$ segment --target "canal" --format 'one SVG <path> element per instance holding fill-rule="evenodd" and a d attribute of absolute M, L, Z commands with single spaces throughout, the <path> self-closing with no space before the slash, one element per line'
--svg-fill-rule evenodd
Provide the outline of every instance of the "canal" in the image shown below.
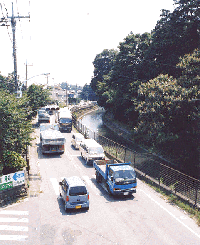
<path fill-rule="evenodd" d="M 139 147 L 135 145 L 133 145 L 133 143 L 127 141 L 120 136 L 116 133 L 115 133 L 104 125 L 103 121 L 103 117 L 105 113 L 105 110 L 101 108 L 97 110 L 96 110 L 85 115 L 81 118 L 81 123 L 87 127 L 87 128 L 96 133 L 104 136 L 120 144 L 132 149 L 141 151 L 142 150 L 137 148 Z M 93 138 L 93 133 L 88 136 Z"/>

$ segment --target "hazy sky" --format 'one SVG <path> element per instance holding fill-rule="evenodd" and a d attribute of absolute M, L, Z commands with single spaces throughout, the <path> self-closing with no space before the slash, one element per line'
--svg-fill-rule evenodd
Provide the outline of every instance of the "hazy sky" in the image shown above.
<path fill-rule="evenodd" d="M 105 49 L 116 49 L 121 41 L 132 31 L 134 34 L 148 32 L 152 31 L 160 17 L 161 9 L 166 9 L 174 11 L 173 0 L 125 0 L 121 1 L 115 0 L 25 0 L 2 0 L 0 7 L 0 18 L 8 16 L 12 16 L 12 1 L 13 3 L 15 16 L 28 16 L 30 12 L 30 18 L 16 19 L 16 37 L 17 59 L 17 68 L 20 81 L 24 81 L 26 74 L 26 59 L 28 66 L 28 85 L 34 82 L 45 84 L 48 79 L 42 73 L 50 73 L 49 78 L 49 84 L 67 82 L 71 84 L 85 85 L 90 83 L 94 68 L 92 63 L 96 55 L 100 53 Z M 10 25 L 8 28 L 0 25 L 0 71 L 2 75 L 6 76 L 14 70 L 12 51 L 12 30 Z"/>

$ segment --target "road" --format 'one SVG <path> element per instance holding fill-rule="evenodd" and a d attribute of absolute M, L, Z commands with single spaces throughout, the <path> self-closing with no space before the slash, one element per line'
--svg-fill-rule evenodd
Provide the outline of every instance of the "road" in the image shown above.
<path fill-rule="evenodd" d="M 17 244 L 27 244 L 55 245 L 78 244 L 96 245 L 107 244 L 119 244 L 123 245 L 128 244 L 163 244 L 167 245 L 171 244 L 175 245 L 186 244 L 200 244 L 200 229 L 192 219 L 187 216 L 184 212 L 169 203 L 146 184 L 138 180 L 138 184 L 137 193 L 130 197 L 113 197 L 108 194 L 104 186 L 96 183 L 94 170 L 92 166 L 87 166 L 80 156 L 80 152 L 71 146 L 71 133 L 64 133 L 66 139 L 65 152 L 62 156 L 57 155 L 51 156 L 41 154 L 39 142 L 39 129 L 36 129 L 37 136 L 37 155 L 35 161 L 40 171 L 41 179 L 40 194 L 37 196 L 31 196 L 23 202 L 0 210 L 0 244 L 4 245 Z M 79 176 L 85 181 L 90 193 L 90 208 L 88 211 L 82 210 L 67 212 L 64 209 L 64 204 L 59 195 L 59 181 L 62 176 Z"/>

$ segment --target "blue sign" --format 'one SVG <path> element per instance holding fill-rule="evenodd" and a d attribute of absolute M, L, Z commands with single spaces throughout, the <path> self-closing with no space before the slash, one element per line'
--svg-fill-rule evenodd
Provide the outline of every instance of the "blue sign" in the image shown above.
<path fill-rule="evenodd" d="M 17 171 L 13 176 L 13 178 L 16 182 L 17 180 L 18 179 L 24 177 L 24 173 L 17 173 Z"/>

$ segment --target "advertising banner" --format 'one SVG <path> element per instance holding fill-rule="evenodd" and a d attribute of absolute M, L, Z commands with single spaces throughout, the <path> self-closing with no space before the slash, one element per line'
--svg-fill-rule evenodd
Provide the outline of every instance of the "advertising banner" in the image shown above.
<path fill-rule="evenodd" d="M 25 183 L 25 178 L 24 171 L 20 171 L 6 175 L 1 176 L 0 179 L 0 191 L 11 188 L 13 188 L 13 187 L 21 185 Z"/>

